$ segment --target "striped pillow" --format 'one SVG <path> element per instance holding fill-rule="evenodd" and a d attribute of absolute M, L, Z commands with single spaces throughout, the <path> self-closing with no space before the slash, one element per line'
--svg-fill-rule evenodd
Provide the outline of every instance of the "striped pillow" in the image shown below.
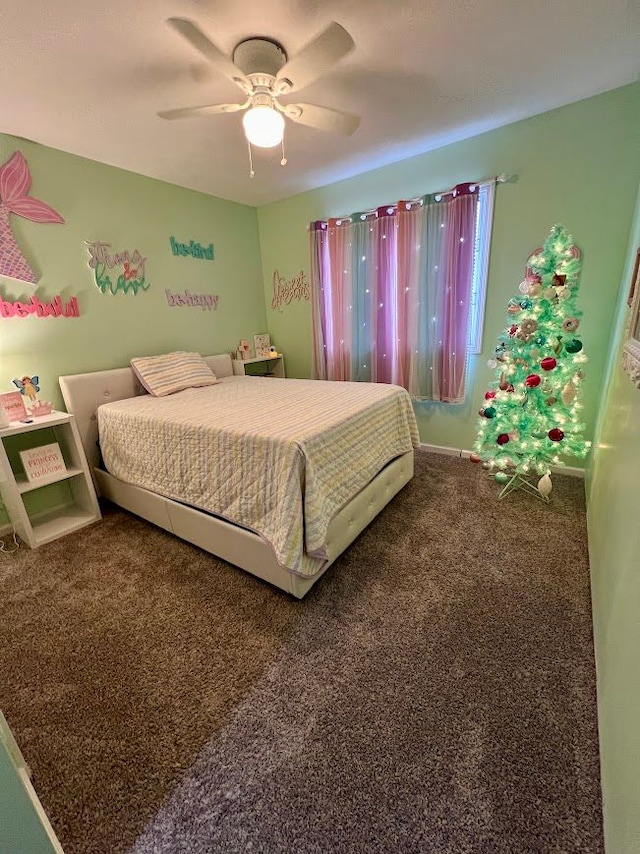
<path fill-rule="evenodd" d="M 188 388 L 208 386 L 220 382 L 209 366 L 198 353 L 180 351 L 156 356 L 135 358 L 131 360 L 131 367 L 145 389 L 153 396 L 165 396 Z"/>

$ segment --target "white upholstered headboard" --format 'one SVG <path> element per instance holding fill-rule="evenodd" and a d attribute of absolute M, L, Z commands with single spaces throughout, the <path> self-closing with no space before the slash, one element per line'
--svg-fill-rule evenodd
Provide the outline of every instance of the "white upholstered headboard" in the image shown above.
<path fill-rule="evenodd" d="M 138 381 L 131 367 L 114 369 L 59 377 L 59 382 L 67 411 L 74 415 L 91 472 L 99 463 L 98 440 L 97 409 L 101 404 L 129 398 L 147 393 Z M 220 378 L 233 375 L 232 361 L 229 353 L 204 357 L 216 375 Z"/>

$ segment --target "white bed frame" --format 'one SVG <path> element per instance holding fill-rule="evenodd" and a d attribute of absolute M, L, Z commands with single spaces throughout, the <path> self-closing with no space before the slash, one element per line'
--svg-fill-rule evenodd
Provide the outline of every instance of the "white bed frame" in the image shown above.
<path fill-rule="evenodd" d="M 102 404 L 132 397 L 144 393 L 131 367 L 60 377 L 60 385 L 67 410 L 74 415 L 90 468 L 99 494 L 129 511 L 224 560 L 239 567 L 301 599 L 336 559 L 413 476 L 413 451 L 405 454 L 386 465 L 374 479 L 339 512 L 330 524 L 326 543 L 328 559 L 317 574 L 311 577 L 298 575 L 282 567 L 277 561 L 271 546 L 256 534 L 204 512 L 120 480 L 99 467 L 97 408 Z M 218 377 L 233 376 L 232 360 L 228 354 L 204 357 Z"/>

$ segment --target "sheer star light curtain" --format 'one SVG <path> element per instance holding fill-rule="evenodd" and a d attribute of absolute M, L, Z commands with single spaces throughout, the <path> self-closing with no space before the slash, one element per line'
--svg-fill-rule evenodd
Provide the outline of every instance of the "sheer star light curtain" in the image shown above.
<path fill-rule="evenodd" d="M 319 379 L 394 383 L 407 389 L 414 399 L 458 403 L 464 400 L 468 353 L 480 351 L 483 310 L 495 182 L 460 184 L 448 193 L 437 194 L 335 219 L 310 223 L 311 273 L 315 376 Z"/>

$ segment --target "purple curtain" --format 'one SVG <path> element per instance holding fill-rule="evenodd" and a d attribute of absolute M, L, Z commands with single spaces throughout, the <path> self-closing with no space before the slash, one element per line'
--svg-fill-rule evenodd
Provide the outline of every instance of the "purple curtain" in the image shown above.
<path fill-rule="evenodd" d="M 448 195 L 424 198 L 421 204 L 404 201 L 345 219 L 311 223 L 310 232 L 315 377 L 336 380 L 365 380 L 403 385 L 415 399 L 458 403 L 464 400 L 468 349 L 478 196 L 478 185 L 462 184 Z"/>

